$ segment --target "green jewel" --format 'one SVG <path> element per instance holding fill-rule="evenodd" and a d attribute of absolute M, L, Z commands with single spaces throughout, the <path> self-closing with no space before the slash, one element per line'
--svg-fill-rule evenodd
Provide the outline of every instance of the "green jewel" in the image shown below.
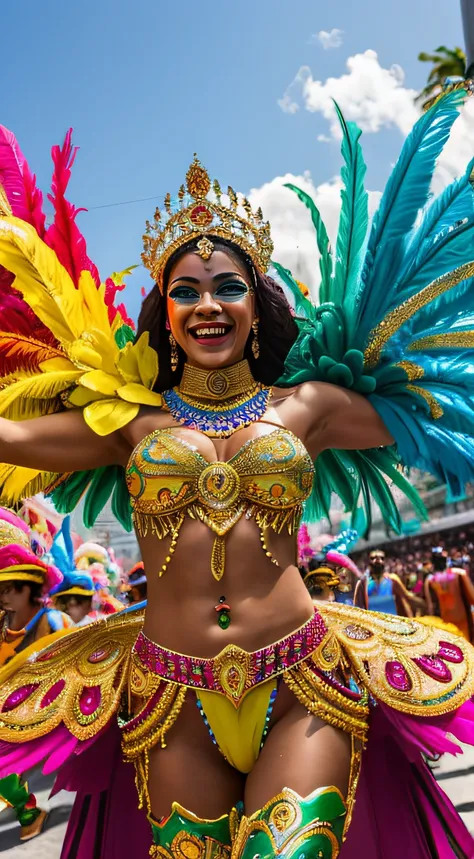
<path fill-rule="evenodd" d="M 221 629 L 227 629 L 231 623 L 231 619 L 227 611 L 223 611 L 219 613 L 218 619 L 218 623 Z"/>

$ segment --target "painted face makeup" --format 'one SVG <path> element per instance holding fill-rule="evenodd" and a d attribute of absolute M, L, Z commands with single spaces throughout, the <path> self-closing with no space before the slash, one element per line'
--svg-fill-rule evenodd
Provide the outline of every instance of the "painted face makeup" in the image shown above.
<path fill-rule="evenodd" d="M 167 308 L 170 327 L 175 340 L 185 352 L 189 363 L 206 369 L 227 366 L 242 360 L 254 317 L 254 297 L 246 268 L 224 251 L 215 251 L 209 260 L 204 260 L 192 252 L 181 258 L 171 270 L 167 296 Z"/>

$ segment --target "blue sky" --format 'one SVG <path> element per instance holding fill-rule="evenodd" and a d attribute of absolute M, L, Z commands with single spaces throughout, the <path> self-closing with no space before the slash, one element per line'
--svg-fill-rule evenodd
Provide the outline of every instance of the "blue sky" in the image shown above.
<path fill-rule="evenodd" d="M 25 0 L 2 9 L 2 85 L 0 122 L 13 130 L 43 189 L 47 189 L 51 170 L 49 155 L 51 145 L 60 142 L 70 124 L 75 128 L 74 139 L 80 147 L 69 196 L 77 204 L 91 209 L 79 219 L 103 278 L 112 271 L 139 261 L 144 220 L 153 213 L 154 201 L 100 209 L 107 204 L 177 191 L 194 151 L 221 181 L 245 192 L 289 171 L 298 175 L 309 169 L 316 184 L 334 176 L 340 162 L 337 145 L 318 142 L 317 137 L 327 132 L 327 121 L 319 114 L 301 110 L 290 116 L 276 104 L 302 64 L 310 66 L 314 79 L 343 75 L 347 58 L 368 49 L 375 50 L 384 69 L 395 63 L 404 68 L 406 87 L 421 88 L 427 69 L 417 61 L 418 51 L 462 44 L 461 20 L 457 0 L 398 0 L 393 2 L 341 0 L 330 3 L 319 0 L 220 0 L 165 2 L 161 0 L 83 0 L 77 3 Z M 396 128 L 364 136 L 369 187 L 381 188 L 403 138 Z M 151 286 L 146 270 L 140 269 L 132 278 L 125 300 L 135 315 L 140 301 L 139 286 Z M 335 28 L 343 30 L 343 46 L 330 51 L 311 41 L 311 34 Z"/>

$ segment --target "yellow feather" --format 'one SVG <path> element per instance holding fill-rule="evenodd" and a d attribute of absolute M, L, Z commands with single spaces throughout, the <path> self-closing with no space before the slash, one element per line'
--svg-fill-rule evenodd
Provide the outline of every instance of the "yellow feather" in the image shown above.
<path fill-rule="evenodd" d="M 117 361 L 117 366 L 121 376 L 123 377 L 126 382 L 135 382 L 139 380 L 140 376 L 138 364 L 138 355 L 131 342 L 128 342 L 120 351 Z"/>
<path fill-rule="evenodd" d="M 120 385 L 120 380 L 118 376 L 113 376 L 106 373 L 101 370 L 93 370 L 81 376 L 80 381 L 81 385 L 91 390 L 113 397 L 116 393 L 117 389 Z"/>
<path fill-rule="evenodd" d="M 98 328 L 106 332 L 110 332 L 110 325 L 108 317 L 108 310 L 104 300 L 104 289 L 98 290 L 94 281 L 89 271 L 82 271 L 79 280 L 79 290 L 82 295 L 85 305 L 85 329 L 92 328 Z"/>
<path fill-rule="evenodd" d="M 149 333 L 144 331 L 133 347 L 137 354 L 140 377 L 143 384 L 147 388 L 152 389 L 158 374 L 158 356 L 156 351 L 149 346 Z"/>
<path fill-rule="evenodd" d="M 73 372 L 77 369 L 73 363 L 65 357 L 55 357 L 44 361 L 39 365 L 42 372 L 54 372 L 56 371 Z"/>
<path fill-rule="evenodd" d="M 15 286 L 21 293 L 25 300 L 56 338 L 67 343 L 79 337 L 84 329 L 84 318 L 82 298 L 64 267 L 60 264 L 55 253 L 39 237 L 34 227 L 17 218 L 2 218 L 0 222 L 0 264 L 15 275 Z"/>
<path fill-rule="evenodd" d="M 21 377 L 15 382 L 0 390 L 0 414 L 4 414 L 5 410 L 14 403 L 17 398 L 48 400 L 53 398 L 72 385 L 75 384 L 81 375 L 80 371 L 75 370 L 73 371 L 59 371 L 48 373 L 43 373 Z"/>
<path fill-rule="evenodd" d="M 18 503 L 25 497 L 32 495 L 47 488 L 57 477 L 56 473 L 5 464 L 0 464 L 0 499 L 3 504 L 10 505 Z"/>
<path fill-rule="evenodd" d="M 68 396 L 68 403 L 73 406 L 79 408 L 83 408 L 84 406 L 101 398 L 106 399 L 110 397 L 110 395 L 99 392 L 80 386 L 77 386 Z"/>
<path fill-rule="evenodd" d="M 83 414 L 86 422 L 94 432 L 101 436 L 107 435 L 117 430 L 126 425 L 135 418 L 139 411 L 139 405 L 133 405 L 117 399 L 107 399 L 105 400 L 99 400 L 85 407 Z"/>
<path fill-rule="evenodd" d="M 123 284 L 125 277 L 129 276 L 138 266 L 137 265 L 133 265 L 119 272 L 113 272 L 110 276 L 110 278 L 117 287 Z"/>
<path fill-rule="evenodd" d="M 141 405 L 148 405 L 157 407 L 161 407 L 163 403 L 163 399 L 161 394 L 150 391 L 141 384 L 137 383 L 129 383 L 124 386 L 117 389 L 117 393 L 119 397 L 130 403 L 137 403 Z"/>

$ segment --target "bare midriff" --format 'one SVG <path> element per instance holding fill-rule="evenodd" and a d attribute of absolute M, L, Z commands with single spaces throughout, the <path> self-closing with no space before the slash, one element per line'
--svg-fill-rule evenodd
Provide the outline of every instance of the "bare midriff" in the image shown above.
<path fill-rule="evenodd" d="M 225 572 L 220 581 L 215 580 L 211 571 L 211 557 L 214 535 L 206 524 L 186 517 L 181 529 L 176 549 L 165 573 L 160 577 L 159 572 L 168 554 L 170 536 L 161 540 L 151 533 L 138 539 L 148 579 L 148 600 L 144 628 L 145 634 L 160 645 L 181 653 L 209 658 L 214 656 L 231 642 L 248 651 L 256 650 L 282 638 L 306 622 L 313 612 L 313 604 L 296 566 L 296 534 L 265 532 L 265 541 L 278 566 L 262 550 L 259 530 L 254 520 L 243 516 L 227 534 Z M 184 437 L 209 459 L 227 461 L 251 438 L 271 430 L 267 424 L 254 424 L 226 439 L 213 439 L 177 426 L 176 433 Z M 148 433 L 171 425 L 170 415 L 155 412 L 144 414 L 134 421 L 126 435 L 132 446 L 138 444 Z M 222 596 L 230 607 L 231 624 L 226 630 L 219 628 L 215 607 Z M 276 420 L 273 409 L 271 419 Z"/>

